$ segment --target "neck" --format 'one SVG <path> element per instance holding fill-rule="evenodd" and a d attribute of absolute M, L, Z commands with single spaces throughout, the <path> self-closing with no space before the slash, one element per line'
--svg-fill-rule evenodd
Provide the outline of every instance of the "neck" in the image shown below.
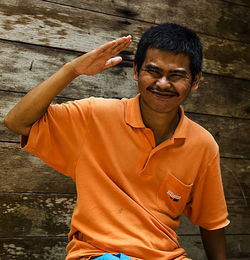
<path fill-rule="evenodd" d="M 164 141 L 172 137 L 173 134 L 177 126 L 179 121 L 178 108 L 177 109 L 167 113 L 161 113 L 154 111 L 153 111 L 145 105 L 144 104 L 140 104 L 142 116 L 143 121 L 146 127 L 150 128 L 153 132 L 155 138 L 155 142 L 157 146 L 158 145 Z"/>

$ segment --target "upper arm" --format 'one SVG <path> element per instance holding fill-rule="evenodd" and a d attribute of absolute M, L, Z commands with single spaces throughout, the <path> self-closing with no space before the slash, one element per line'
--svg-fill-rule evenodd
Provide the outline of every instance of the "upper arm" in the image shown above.
<path fill-rule="evenodd" d="M 201 227 L 200 226 L 200 231 L 204 248 L 205 249 L 208 260 L 226 260 L 226 241 L 224 232 L 224 228 L 222 228 L 214 230 L 207 230 Z"/>

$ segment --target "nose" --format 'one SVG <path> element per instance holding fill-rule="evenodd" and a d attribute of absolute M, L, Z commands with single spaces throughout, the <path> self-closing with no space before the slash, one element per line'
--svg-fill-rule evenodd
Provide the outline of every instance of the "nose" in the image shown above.
<path fill-rule="evenodd" d="M 168 79 L 166 79 L 168 78 L 164 76 L 160 78 L 159 78 L 156 83 L 156 86 L 162 89 L 165 89 L 170 87 L 170 83 Z"/>

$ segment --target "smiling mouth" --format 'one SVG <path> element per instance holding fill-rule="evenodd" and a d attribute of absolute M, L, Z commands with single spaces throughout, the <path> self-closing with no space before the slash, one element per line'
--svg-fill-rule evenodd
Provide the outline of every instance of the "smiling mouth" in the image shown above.
<path fill-rule="evenodd" d="M 151 93 L 160 97 L 164 97 L 169 98 L 174 97 L 178 97 L 179 95 L 178 93 L 170 91 L 166 91 L 162 92 L 164 91 L 160 91 L 149 89 L 148 89 Z"/>

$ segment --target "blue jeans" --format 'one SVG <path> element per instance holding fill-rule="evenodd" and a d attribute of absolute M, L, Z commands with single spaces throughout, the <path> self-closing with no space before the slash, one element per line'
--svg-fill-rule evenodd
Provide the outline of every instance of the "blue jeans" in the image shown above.
<path fill-rule="evenodd" d="M 118 255 L 113 255 L 109 253 L 105 253 L 105 254 L 101 256 L 96 258 L 98 260 L 119 260 L 117 259 L 126 260 L 130 260 L 132 259 L 127 256 L 121 253 L 117 254 Z"/>

